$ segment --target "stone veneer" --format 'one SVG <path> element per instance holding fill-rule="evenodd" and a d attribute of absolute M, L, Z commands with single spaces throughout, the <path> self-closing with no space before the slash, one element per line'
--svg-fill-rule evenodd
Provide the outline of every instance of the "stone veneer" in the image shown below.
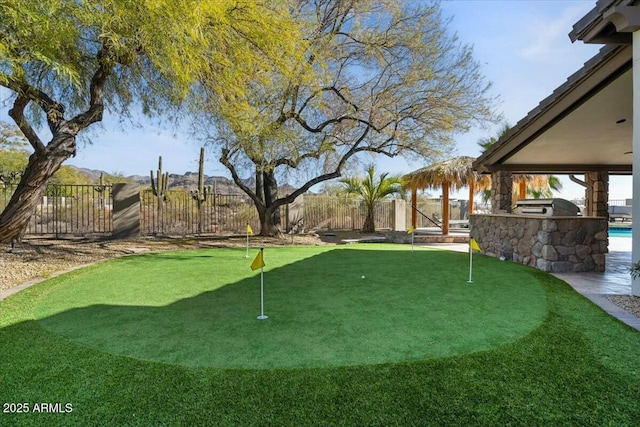
<path fill-rule="evenodd" d="M 605 268 L 605 255 L 608 251 L 608 223 L 605 217 L 569 217 L 529 216 L 502 214 L 491 215 L 471 215 L 470 220 L 470 236 L 477 241 L 484 254 L 496 257 L 504 257 L 515 262 L 535 267 L 546 272 L 581 272 L 586 271 L 603 272 Z"/>

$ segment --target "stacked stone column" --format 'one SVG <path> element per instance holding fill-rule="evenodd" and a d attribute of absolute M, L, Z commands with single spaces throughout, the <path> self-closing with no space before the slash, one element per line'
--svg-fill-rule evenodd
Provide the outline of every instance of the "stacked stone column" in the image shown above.
<path fill-rule="evenodd" d="M 491 174 L 492 183 L 491 184 L 491 191 L 492 213 L 496 214 L 501 213 L 510 213 L 512 209 L 512 195 L 513 179 L 510 171 L 496 171 Z"/>
<path fill-rule="evenodd" d="M 587 203 L 585 207 L 586 209 L 585 215 L 589 216 L 608 217 L 608 194 L 609 174 L 605 171 L 598 172 L 585 172 L 586 191 L 585 189 Z"/>

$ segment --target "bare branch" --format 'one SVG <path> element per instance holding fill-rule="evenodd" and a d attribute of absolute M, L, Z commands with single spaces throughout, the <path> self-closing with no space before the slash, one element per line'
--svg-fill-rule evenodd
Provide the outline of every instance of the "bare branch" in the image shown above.
<path fill-rule="evenodd" d="M 374 126 L 372 122 L 364 119 L 348 115 L 344 115 L 339 117 L 329 119 L 319 124 L 315 127 L 313 127 L 306 122 L 300 115 L 294 114 L 293 118 L 307 131 L 313 133 L 318 133 L 322 132 L 325 128 L 333 124 L 340 123 L 344 121 L 351 121 L 356 122 L 362 124 L 376 131 L 380 130 Z"/>
<path fill-rule="evenodd" d="M 334 86 L 329 87 L 325 87 L 313 92 L 305 101 L 302 106 L 298 109 L 298 113 L 301 113 L 312 100 L 318 95 L 324 92 L 332 92 L 336 94 L 343 102 L 353 107 L 356 112 L 359 111 L 359 107 L 354 102 L 347 100 L 345 96 Z"/>
<path fill-rule="evenodd" d="M 263 202 L 259 199 L 255 192 L 252 191 L 242 180 L 239 176 L 235 167 L 231 162 L 230 150 L 227 148 L 223 148 L 219 161 L 228 169 L 231 174 L 234 181 L 253 201 L 257 206 L 263 206 Z"/>
<path fill-rule="evenodd" d="M 277 206 L 293 202 L 298 196 L 304 193 L 317 184 L 322 182 L 340 177 L 345 166 L 348 160 L 359 152 L 371 151 L 368 147 L 357 147 L 366 137 L 369 132 L 369 128 L 367 128 L 361 135 L 349 151 L 343 155 L 335 168 L 332 172 L 323 174 L 309 180 L 288 196 L 275 200 L 273 204 Z"/>

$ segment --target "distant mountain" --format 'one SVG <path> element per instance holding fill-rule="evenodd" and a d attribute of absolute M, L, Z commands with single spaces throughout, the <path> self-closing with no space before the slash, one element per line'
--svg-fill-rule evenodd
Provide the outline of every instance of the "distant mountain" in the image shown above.
<path fill-rule="evenodd" d="M 243 195 L 245 194 L 231 179 L 220 176 L 209 176 L 205 175 L 205 185 L 214 187 L 216 192 L 220 194 L 238 194 Z M 198 174 L 194 172 L 187 172 L 184 174 L 169 174 L 169 188 L 182 188 L 186 190 L 191 190 L 197 188 L 198 182 Z M 102 173 L 106 177 L 111 175 L 103 171 L 72 166 L 71 167 L 80 173 L 89 177 L 91 181 L 97 183 Z M 128 182 L 138 183 L 142 186 L 150 186 L 150 175 L 132 175 L 122 178 Z M 291 186 L 286 184 L 280 188 L 286 194 L 290 193 L 295 189 Z M 253 189 L 255 186 L 255 179 L 248 179 L 243 183 Z"/>
<path fill-rule="evenodd" d="M 98 184 L 101 173 L 105 176 L 110 175 L 107 173 L 102 171 L 91 169 L 78 167 L 71 165 L 69 165 L 70 168 L 76 171 L 81 174 L 86 176 L 92 181 Z"/>
<path fill-rule="evenodd" d="M 214 187 L 216 192 L 222 194 L 245 194 L 232 180 L 225 177 L 217 176 L 210 176 L 204 175 L 204 185 Z M 191 190 L 197 188 L 198 182 L 198 173 L 192 172 L 187 172 L 184 174 L 169 174 L 169 188 L 182 188 L 186 190 Z M 149 175 L 144 176 L 138 175 L 126 176 L 127 181 L 135 182 L 143 186 L 150 186 L 151 184 Z"/>

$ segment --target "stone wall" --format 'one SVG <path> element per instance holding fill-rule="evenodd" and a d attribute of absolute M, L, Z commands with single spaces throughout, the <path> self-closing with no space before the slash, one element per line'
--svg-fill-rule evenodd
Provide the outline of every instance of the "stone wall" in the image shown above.
<path fill-rule="evenodd" d="M 508 260 L 535 267 L 546 272 L 577 272 L 588 271 L 603 272 L 605 268 L 605 255 L 608 251 L 608 223 L 606 218 L 598 217 L 560 217 L 526 216 L 502 214 L 492 215 L 472 215 L 470 219 L 470 236 L 477 241 L 484 254 L 496 257 L 503 257 Z"/>

